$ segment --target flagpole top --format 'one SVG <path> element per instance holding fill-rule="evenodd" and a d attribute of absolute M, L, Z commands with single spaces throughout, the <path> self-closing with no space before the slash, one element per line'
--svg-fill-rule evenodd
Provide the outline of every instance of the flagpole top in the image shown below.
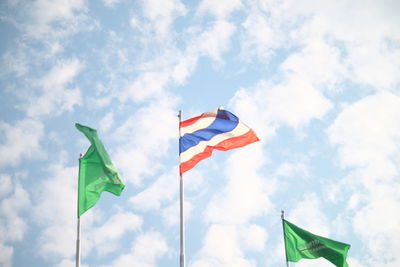
<path fill-rule="evenodd" d="M 281 218 L 283 221 L 284 217 L 284 210 L 281 210 Z"/>

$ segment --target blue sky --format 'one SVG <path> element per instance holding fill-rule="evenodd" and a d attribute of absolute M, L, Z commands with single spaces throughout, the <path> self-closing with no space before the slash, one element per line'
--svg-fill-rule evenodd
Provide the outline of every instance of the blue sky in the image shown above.
<path fill-rule="evenodd" d="M 284 208 L 287 220 L 314 233 L 351 244 L 348 259 L 349 266 L 400 266 L 400 193 L 400 31 L 399 2 L 394 0 L 319 1 L 251 0 L 190 1 L 170 0 L 108 0 L 96 1 L 74 0 L 5 0 L 0 3 L 0 100 L 0 266 L 74 266 L 76 227 L 76 204 L 78 157 L 90 146 L 84 136 L 74 128 L 75 121 L 97 130 L 126 185 L 120 198 L 105 192 L 97 205 L 82 216 L 82 266 L 177 266 L 179 261 L 178 110 L 182 110 L 184 120 L 223 105 L 256 131 L 261 141 L 240 149 L 226 152 L 218 151 L 185 174 L 186 246 L 187 267 L 250 266 L 283 266 L 284 252 L 280 213 Z M 299 261 L 290 266 L 332 266 L 325 259 Z"/>

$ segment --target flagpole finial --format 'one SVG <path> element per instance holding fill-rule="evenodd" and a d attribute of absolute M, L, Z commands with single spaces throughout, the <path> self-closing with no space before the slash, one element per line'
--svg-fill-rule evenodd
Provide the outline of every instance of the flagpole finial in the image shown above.
<path fill-rule="evenodd" d="M 281 218 L 283 221 L 284 217 L 284 210 L 281 210 Z"/>

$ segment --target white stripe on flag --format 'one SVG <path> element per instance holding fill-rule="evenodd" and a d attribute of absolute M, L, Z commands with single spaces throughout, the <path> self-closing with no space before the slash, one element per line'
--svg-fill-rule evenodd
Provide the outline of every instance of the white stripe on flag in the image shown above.
<path fill-rule="evenodd" d="M 207 146 L 214 146 L 221 142 L 225 140 L 233 137 L 240 136 L 248 132 L 251 129 L 248 127 L 239 121 L 239 122 L 236 128 L 229 132 L 228 132 L 214 136 L 213 138 L 207 141 L 202 141 L 197 145 L 190 148 L 184 152 L 183 151 L 180 155 L 181 163 L 182 163 L 189 160 L 197 154 L 198 154 L 204 151 Z"/>
<path fill-rule="evenodd" d="M 201 118 L 191 125 L 184 127 L 181 128 L 181 136 L 182 136 L 187 133 L 191 133 L 196 131 L 199 130 L 204 129 L 208 127 L 215 121 L 216 117 L 204 117 L 206 118 Z"/>

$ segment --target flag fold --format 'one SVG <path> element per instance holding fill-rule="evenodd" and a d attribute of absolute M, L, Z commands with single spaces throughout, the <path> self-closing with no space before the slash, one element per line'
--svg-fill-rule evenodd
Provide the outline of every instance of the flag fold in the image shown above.
<path fill-rule="evenodd" d="M 181 174 L 191 169 L 200 161 L 211 156 L 214 149 L 225 151 L 228 150 L 241 147 L 259 140 L 254 131 L 242 122 L 232 113 L 219 107 L 217 110 L 204 113 L 199 116 L 180 122 L 180 138 L 179 142 L 180 162 L 180 172 Z"/>
<path fill-rule="evenodd" d="M 314 259 L 322 257 L 339 267 L 348 267 L 346 260 L 347 255 L 350 245 L 313 234 L 285 220 L 283 220 L 284 237 L 287 261 L 296 262 L 303 258 L 308 259 Z"/>
<path fill-rule="evenodd" d="M 125 186 L 122 182 L 120 177 L 101 141 L 97 135 L 97 131 L 91 128 L 75 123 L 75 127 L 87 137 L 91 144 L 84 156 L 79 161 L 79 174 L 78 197 L 78 216 L 80 216 L 89 209 L 95 205 L 103 191 L 107 191 L 118 196 L 120 195 Z"/>

